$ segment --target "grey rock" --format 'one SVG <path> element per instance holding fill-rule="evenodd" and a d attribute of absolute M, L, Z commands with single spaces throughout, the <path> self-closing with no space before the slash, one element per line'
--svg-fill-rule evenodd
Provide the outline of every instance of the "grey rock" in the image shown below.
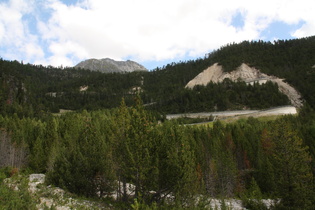
<path fill-rule="evenodd" d="M 29 179 L 30 182 L 34 182 L 43 183 L 45 182 L 45 174 L 30 174 Z"/>
<path fill-rule="evenodd" d="M 145 67 L 135 62 L 130 60 L 124 61 L 116 61 L 112 59 L 108 58 L 103 58 L 105 59 L 89 59 L 81 62 L 76 65 L 75 68 L 79 68 L 86 69 L 93 71 L 98 71 L 106 73 L 114 73 L 112 72 L 123 73 L 137 71 L 148 71 Z"/>

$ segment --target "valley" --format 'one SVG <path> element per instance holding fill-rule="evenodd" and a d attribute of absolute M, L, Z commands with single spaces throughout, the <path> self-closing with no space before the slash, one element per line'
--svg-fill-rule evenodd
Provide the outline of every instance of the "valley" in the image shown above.
<path fill-rule="evenodd" d="M 258 209 L 312 209 L 315 205 L 315 187 L 314 182 L 315 166 L 315 36 L 291 40 L 278 40 L 273 42 L 251 41 L 229 44 L 194 60 L 174 62 L 150 71 L 139 70 L 140 66 L 130 61 L 122 62 L 110 59 L 86 60 L 81 67 L 56 67 L 28 64 L 17 61 L 0 60 L 0 209 L 33 209 L 66 206 L 70 208 L 85 208 L 85 204 L 90 208 L 127 209 L 208 209 L 212 200 L 215 208 L 220 205 L 224 209 L 230 208 L 231 203 L 236 204 L 235 208 Z M 182 126 L 193 123 L 200 118 L 213 121 L 206 126 Z M 101 65 L 109 69 L 108 73 L 100 72 Z M 115 191 L 115 199 L 109 196 Z"/>

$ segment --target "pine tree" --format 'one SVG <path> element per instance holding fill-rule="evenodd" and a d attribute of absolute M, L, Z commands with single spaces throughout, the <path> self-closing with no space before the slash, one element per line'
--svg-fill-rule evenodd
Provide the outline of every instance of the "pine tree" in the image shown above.
<path fill-rule="evenodd" d="M 312 198 L 313 190 L 312 188 L 313 184 L 313 177 L 310 165 L 311 158 L 308 152 L 308 147 L 303 145 L 303 141 L 292 128 L 288 121 L 284 118 L 275 122 L 271 136 L 274 146 L 272 156 L 272 162 L 275 175 L 276 187 L 278 195 L 282 198 L 282 203 L 285 207 L 306 209 L 310 207 Z"/>
<path fill-rule="evenodd" d="M 47 150 L 47 154 L 48 154 L 46 157 L 47 165 L 47 169 L 50 170 L 53 168 L 54 162 L 58 153 L 59 146 L 59 141 L 58 128 L 57 119 L 53 118 L 55 117 L 50 117 L 48 121 L 46 126 L 45 141 L 43 142 L 44 146 Z"/>
<path fill-rule="evenodd" d="M 114 165 L 116 173 L 118 180 L 118 196 L 117 194 L 118 199 L 127 202 L 127 163 L 125 162 L 127 155 L 125 148 L 126 141 L 128 141 L 129 136 L 128 132 L 130 128 L 130 123 L 131 117 L 129 113 L 128 108 L 126 105 L 124 98 L 122 98 L 120 106 L 112 120 L 113 134 L 114 153 L 115 161 L 115 165 Z"/>
<path fill-rule="evenodd" d="M 42 173 L 46 171 L 46 160 L 47 160 L 45 151 L 44 150 L 42 136 L 38 136 L 35 141 L 31 153 L 30 163 L 29 163 L 31 168 L 37 172 Z"/>
<path fill-rule="evenodd" d="M 126 181 L 130 182 L 135 185 L 135 196 L 144 196 L 154 187 L 154 180 L 158 178 L 155 176 L 151 176 L 157 174 L 157 159 L 155 155 L 154 142 L 153 137 L 151 133 L 154 127 L 149 114 L 144 109 L 141 101 L 139 97 L 137 97 L 135 107 L 127 108 L 123 99 L 119 109 L 115 124 L 116 126 L 115 132 L 116 144 L 117 168 L 118 176 L 121 180 L 123 185 L 123 200 L 126 200 Z"/>
<path fill-rule="evenodd" d="M 131 109 L 131 117 L 129 135 L 128 141 L 125 142 L 125 148 L 128 156 L 126 161 L 128 161 L 127 165 L 131 176 L 130 177 L 135 185 L 135 190 L 136 196 L 143 195 L 151 189 L 147 185 L 148 181 L 156 177 L 150 177 L 150 173 L 154 167 L 153 163 L 154 159 L 154 153 L 152 153 L 153 149 L 153 143 L 150 134 L 153 125 L 149 115 L 144 109 L 140 97 L 136 97 L 136 106 Z"/>
<path fill-rule="evenodd" d="M 88 197 L 102 196 L 106 193 L 109 193 L 113 191 L 115 186 L 115 175 L 112 165 L 112 159 L 111 146 L 106 137 L 102 135 L 100 124 L 97 118 L 92 118 L 90 114 L 84 111 L 80 114 L 73 114 L 78 116 L 76 117 L 72 118 L 72 114 L 68 116 L 72 119 L 77 119 L 81 121 L 80 126 L 75 126 L 74 128 L 68 127 L 63 134 L 63 142 L 59 142 L 58 147 L 53 147 L 51 151 L 55 153 L 54 157 L 54 161 L 47 177 L 50 182 L 58 186 L 65 187 L 70 191 L 81 195 L 90 196 Z M 68 134 L 74 132 L 75 129 L 79 134 L 72 137 Z"/>
<path fill-rule="evenodd" d="M 192 200 L 193 196 L 200 191 L 201 181 L 198 177 L 198 166 L 196 162 L 196 158 L 194 152 L 191 147 L 190 140 L 193 138 L 186 131 L 185 133 L 185 128 L 174 123 L 165 123 L 162 128 L 163 132 L 163 137 L 159 137 L 162 139 L 159 155 L 159 176 L 159 191 L 165 196 L 171 194 L 176 197 L 174 199 L 182 204 L 189 204 Z"/>

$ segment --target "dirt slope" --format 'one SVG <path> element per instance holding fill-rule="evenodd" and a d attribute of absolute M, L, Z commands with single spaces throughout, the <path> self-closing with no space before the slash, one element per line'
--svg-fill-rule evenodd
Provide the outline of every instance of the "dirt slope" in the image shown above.
<path fill-rule="evenodd" d="M 223 81 L 226 77 L 227 78 L 233 81 L 242 80 L 249 84 L 255 82 L 264 83 L 268 81 L 272 81 L 273 83 L 277 83 L 279 87 L 279 91 L 287 95 L 293 106 L 297 107 L 301 107 L 303 104 L 300 93 L 291 86 L 283 81 L 283 79 L 278 78 L 274 76 L 270 76 L 266 74 L 260 72 L 258 69 L 251 67 L 244 63 L 235 70 L 231 72 L 223 72 L 222 66 L 221 66 L 216 63 L 202 72 L 198 75 L 192 80 L 187 83 L 186 88 L 192 88 L 196 85 L 206 85 L 210 82 L 218 83 Z"/>

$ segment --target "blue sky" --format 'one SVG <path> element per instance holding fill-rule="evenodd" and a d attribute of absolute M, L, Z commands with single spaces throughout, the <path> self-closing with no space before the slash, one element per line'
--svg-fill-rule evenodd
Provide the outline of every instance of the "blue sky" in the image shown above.
<path fill-rule="evenodd" d="M 145 66 L 150 70 L 169 63 L 199 58 L 223 45 L 234 42 L 238 43 L 244 40 L 256 40 L 273 41 L 279 39 L 291 39 L 315 35 L 315 0 L 267 0 L 263 1 L 247 0 L 222 0 L 218 1 L 208 0 L 95 0 L 0 0 L 0 57 L 7 60 L 17 60 L 26 63 L 59 66 L 72 66 L 83 60 L 91 58 L 111 58 L 117 60 L 133 60 Z"/>

